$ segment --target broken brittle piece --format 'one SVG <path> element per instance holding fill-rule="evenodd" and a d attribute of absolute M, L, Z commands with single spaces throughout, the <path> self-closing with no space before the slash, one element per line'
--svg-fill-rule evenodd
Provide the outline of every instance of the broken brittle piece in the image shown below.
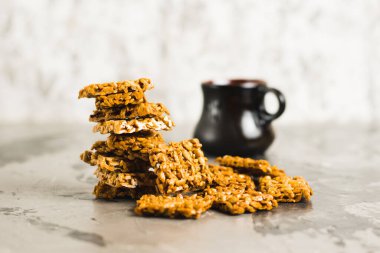
<path fill-rule="evenodd" d="M 139 215 L 156 216 L 162 216 L 172 218 L 191 218 L 195 219 L 200 217 L 200 215 L 209 209 L 212 205 L 212 198 L 199 196 L 195 194 L 190 196 L 184 196 L 180 194 L 176 196 L 148 195 L 144 195 L 137 201 L 135 209 L 135 213 Z"/>
<path fill-rule="evenodd" d="M 231 167 L 241 173 L 248 174 L 254 176 L 259 176 L 268 175 L 275 176 L 285 174 L 284 171 L 279 169 L 275 166 L 271 166 L 269 162 L 265 160 L 258 160 L 250 158 L 245 158 L 237 156 L 232 156 L 226 155 L 222 157 L 217 157 L 216 160 L 220 165 L 225 166 Z"/>
<path fill-rule="evenodd" d="M 81 154 L 81 159 L 85 162 L 93 166 L 98 166 L 99 168 L 111 171 L 130 172 L 148 172 L 151 167 L 149 163 L 143 160 L 139 159 L 130 160 L 126 158 L 112 155 L 110 156 L 104 155 L 97 152 L 90 151 L 86 151 Z"/>
<path fill-rule="evenodd" d="M 117 187 L 135 188 L 138 186 L 154 186 L 156 176 L 154 174 L 150 173 L 126 173 L 106 170 L 104 169 L 99 168 L 93 173 L 97 176 L 98 180 L 103 182 L 110 186 Z"/>
<path fill-rule="evenodd" d="M 101 181 L 99 181 L 97 185 L 94 188 L 93 194 L 94 194 L 96 198 L 100 199 L 104 199 L 108 200 L 120 198 L 126 198 L 139 199 L 142 195 L 147 194 L 151 194 L 155 193 L 155 188 L 153 187 L 146 186 L 133 188 L 119 187 L 113 187 Z"/>
<path fill-rule="evenodd" d="M 170 130 L 175 124 L 166 116 L 162 118 L 146 118 L 126 120 L 111 120 L 98 123 L 93 129 L 94 132 L 99 132 L 102 134 L 112 133 L 117 134 L 136 133 L 134 132 L 154 130 L 156 131 L 161 130 Z"/>
<path fill-rule="evenodd" d="M 270 210 L 278 206 L 277 201 L 270 194 L 266 194 L 258 192 L 253 189 L 244 189 L 240 186 L 228 185 L 230 186 L 222 186 L 210 187 L 205 190 L 207 196 L 213 197 L 213 208 L 233 215 L 246 213 L 247 212 L 253 213 L 257 210 Z"/>
<path fill-rule="evenodd" d="M 259 180 L 259 189 L 263 192 L 271 195 L 279 202 L 299 202 L 303 199 L 310 200 L 313 193 L 312 189 L 304 178 L 299 176 L 291 177 L 284 175 L 272 178 L 269 176 L 261 177 Z"/>
<path fill-rule="evenodd" d="M 95 102 L 96 108 L 108 108 L 127 105 L 134 104 L 142 103 L 146 101 L 144 94 L 142 90 L 138 90 L 130 93 L 119 93 L 103 96 L 97 96 Z"/>
<path fill-rule="evenodd" d="M 242 174 L 236 173 L 232 168 L 228 167 L 221 166 L 209 164 L 209 169 L 211 173 L 212 179 L 212 185 L 219 186 L 239 185 L 243 187 L 244 189 L 247 188 L 255 189 L 255 185 L 253 181 L 250 176 Z"/>
<path fill-rule="evenodd" d="M 140 93 L 153 88 L 153 86 L 150 79 L 146 78 L 139 78 L 141 79 L 114 82 L 91 84 L 87 86 L 80 90 L 78 98 L 85 98 L 83 97 L 90 98 L 100 96 L 109 95 L 119 93 L 129 93 L 138 92 Z"/>
<path fill-rule="evenodd" d="M 154 173 L 157 175 L 156 184 L 160 193 L 167 194 L 192 191 L 204 189 L 211 181 L 211 175 L 207 163 L 207 158 L 205 158 L 201 149 L 201 145 L 198 139 L 191 139 L 179 142 L 173 142 L 156 150 L 156 151 L 149 155 L 149 159 L 151 164 L 154 169 Z"/>
<path fill-rule="evenodd" d="M 163 104 L 159 103 L 151 103 L 146 102 L 133 105 L 129 105 L 120 107 L 104 108 L 100 108 L 94 111 L 89 120 L 92 122 L 98 122 L 112 120 L 118 120 L 139 118 L 154 117 L 158 117 L 163 118 L 170 113 Z"/>

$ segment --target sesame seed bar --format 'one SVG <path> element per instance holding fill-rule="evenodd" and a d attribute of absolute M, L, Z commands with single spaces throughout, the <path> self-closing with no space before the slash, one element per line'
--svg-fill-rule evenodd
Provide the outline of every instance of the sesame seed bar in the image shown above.
<path fill-rule="evenodd" d="M 160 216 L 172 218 L 191 218 L 196 219 L 200 217 L 202 213 L 208 210 L 212 205 L 212 198 L 208 197 L 202 197 L 195 194 L 190 196 L 184 196 L 180 194 L 176 196 L 148 195 L 143 196 L 136 202 L 135 212 L 137 215 L 156 216 Z"/>
<path fill-rule="evenodd" d="M 149 148 L 144 148 L 143 146 L 140 150 L 136 149 L 134 152 L 132 148 L 131 148 L 123 150 L 124 149 L 117 149 L 108 146 L 106 141 L 98 141 L 93 144 L 92 149 L 96 151 L 97 153 L 111 156 L 112 155 L 120 157 L 124 159 L 133 160 L 138 159 L 136 160 L 140 160 L 149 161 Z"/>
<path fill-rule="evenodd" d="M 122 135 L 115 134 L 111 134 L 107 139 L 106 144 L 107 148 L 104 148 L 104 144 L 100 143 L 94 148 L 102 149 L 102 151 L 110 151 L 114 153 L 118 154 L 131 160 L 136 159 L 141 159 L 149 161 L 149 154 L 153 152 L 158 152 L 161 150 L 160 146 L 167 146 L 161 134 L 157 132 L 153 131 L 148 131 L 146 132 L 139 132 L 132 135 L 128 134 L 120 134 Z"/>
<path fill-rule="evenodd" d="M 271 167 L 269 163 L 265 160 L 257 160 L 249 158 L 242 158 L 242 157 L 226 155 L 222 157 L 218 157 L 214 160 L 218 163 L 223 166 L 228 166 L 240 171 L 240 170 L 244 169 L 248 171 L 249 170 L 252 174 L 263 175 L 270 173 L 271 169 Z"/>
<path fill-rule="evenodd" d="M 244 188 L 250 188 L 255 189 L 255 185 L 253 181 L 250 176 L 242 174 L 236 173 L 232 168 L 210 164 L 209 165 L 209 169 L 211 173 L 212 179 L 213 180 L 212 185 L 216 186 L 220 186 L 239 185 L 244 186 Z"/>
<path fill-rule="evenodd" d="M 108 200 L 122 198 L 127 198 L 138 199 L 145 194 L 151 194 L 155 192 L 155 188 L 147 186 L 145 187 L 128 188 L 124 187 L 113 187 L 101 181 L 99 181 L 97 185 L 94 188 L 93 194 L 94 194 L 96 198 L 101 199 L 106 199 Z"/>
<path fill-rule="evenodd" d="M 156 130 L 154 131 L 163 130 L 170 130 L 174 125 L 172 121 L 166 116 L 162 119 L 158 118 L 144 118 L 140 119 L 122 120 L 111 120 L 103 122 L 99 122 L 93 129 L 94 132 L 99 132 L 102 134 L 113 133 L 118 134 L 133 133 L 141 131 Z"/>
<path fill-rule="evenodd" d="M 162 147 L 155 153 L 149 155 L 150 162 L 157 176 L 156 183 L 159 192 L 163 194 L 168 194 L 198 190 L 205 188 L 209 182 L 211 184 L 211 174 L 208 168 L 207 161 L 201 149 L 201 145 L 198 139 L 192 139 L 179 142 L 173 142 L 168 145 Z"/>
<path fill-rule="evenodd" d="M 121 107 L 105 108 L 100 108 L 94 111 L 92 115 L 90 115 L 89 121 L 94 122 L 98 122 L 110 120 L 117 120 L 138 118 L 151 117 L 155 116 L 162 118 L 166 115 L 164 114 L 169 114 L 169 112 L 163 104 L 159 103 L 151 103 L 145 102 L 139 104 L 133 105 L 129 105 Z"/>
<path fill-rule="evenodd" d="M 110 156 L 104 155 L 97 152 L 90 151 L 86 151 L 81 154 L 81 160 L 93 166 L 98 166 L 99 168 L 111 171 L 130 172 L 148 172 L 150 167 L 151 167 L 149 163 L 143 160 L 139 159 L 130 160 L 125 158 L 112 155 Z"/>
<path fill-rule="evenodd" d="M 95 104 L 97 109 L 102 108 L 109 108 L 134 104 L 142 103 L 146 101 L 146 99 L 142 90 L 141 89 L 133 92 L 125 93 L 119 93 L 103 96 L 97 96 L 95 100 Z"/>
<path fill-rule="evenodd" d="M 153 86 L 150 79 L 146 78 L 139 78 L 141 79 L 123 81 L 115 82 L 101 83 L 91 84 L 87 86 L 80 90 L 78 98 L 90 98 L 100 96 L 108 95 L 118 93 L 131 93 L 136 91 L 143 92 L 149 89 L 153 89 Z"/>
<path fill-rule="evenodd" d="M 257 160 L 250 158 L 244 158 L 242 157 L 225 155 L 225 156 L 216 158 L 215 161 L 221 164 L 219 165 L 232 167 L 239 172 L 255 176 L 272 175 L 277 175 L 286 174 L 281 170 L 274 166 L 271 166 L 268 161 L 264 160 Z"/>
<path fill-rule="evenodd" d="M 278 206 L 277 201 L 270 195 L 255 191 L 253 189 L 245 190 L 241 187 L 235 187 L 232 185 L 228 186 L 222 186 L 210 187 L 205 190 L 206 194 L 213 197 L 214 201 L 212 207 L 220 211 L 234 215 L 241 214 L 248 212 L 252 213 L 258 210 L 270 210 Z"/>
<path fill-rule="evenodd" d="M 277 202 L 270 195 L 255 191 L 255 185 L 250 176 L 234 172 L 233 168 L 215 165 L 209 165 L 209 168 L 212 174 L 213 183 L 205 189 L 205 195 L 213 197 L 214 200 L 213 204 L 213 208 L 226 213 L 233 214 L 241 214 L 247 212 L 254 212 L 257 210 L 271 210 L 272 208 L 277 206 Z"/>
<path fill-rule="evenodd" d="M 304 178 L 299 176 L 294 177 L 290 177 L 285 175 L 286 176 L 280 176 L 272 178 L 269 176 L 261 177 L 259 180 L 259 189 L 263 192 L 271 195 L 279 202 L 299 202 L 303 199 L 310 200 L 313 193 L 312 189 Z"/>
<path fill-rule="evenodd" d="M 98 180 L 103 182 L 111 186 L 116 187 L 136 188 L 138 186 L 154 186 L 156 176 L 152 173 L 127 173 L 105 170 L 106 169 L 97 168 L 97 169 L 94 174 L 97 176 Z"/>

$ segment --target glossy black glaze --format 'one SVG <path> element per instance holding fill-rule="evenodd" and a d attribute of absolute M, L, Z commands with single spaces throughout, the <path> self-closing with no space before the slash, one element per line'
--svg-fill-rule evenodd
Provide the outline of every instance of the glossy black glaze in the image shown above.
<path fill-rule="evenodd" d="M 232 155 L 253 156 L 263 154 L 271 144 L 275 137 L 274 132 L 271 126 L 270 122 L 280 116 L 285 111 L 285 99 L 281 92 L 275 89 L 267 87 L 265 82 L 260 80 L 255 80 L 235 79 L 224 82 L 215 82 L 211 81 L 203 83 L 202 87 L 204 98 L 204 104 L 201 118 L 197 125 L 194 135 L 199 138 L 203 146 L 203 150 L 210 155 L 223 155 L 228 154 Z M 274 114 L 270 114 L 265 110 L 264 101 L 264 97 L 267 92 L 272 92 L 277 96 L 279 103 L 279 110 Z"/>

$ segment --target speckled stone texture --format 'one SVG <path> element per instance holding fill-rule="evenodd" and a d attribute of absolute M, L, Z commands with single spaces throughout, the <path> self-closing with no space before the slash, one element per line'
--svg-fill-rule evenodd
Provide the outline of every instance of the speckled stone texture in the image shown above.
<path fill-rule="evenodd" d="M 157 86 L 151 93 L 153 101 L 160 101 L 169 107 L 175 122 L 195 124 L 201 114 L 202 98 L 199 82 L 212 78 L 239 77 L 257 77 L 266 79 L 271 85 L 283 91 L 288 101 L 286 112 L 278 122 L 282 124 L 303 123 L 360 120 L 368 122 L 380 120 L 380 29 L 380 1 L 342 0 L 305 1 L 301 0 L 282 1 L 240 0 L 167 0 L 83 1 L 67 0 L 63 1 L 45 0 L 0 0 L 0 7 L 0 108 L 1 122 L 58 122 L 84 122 L 92 107 L 92 102 L 76 102 L 76 91 L 88 83 L 138 78 L 142 76 L 150 77 Z"/>
<path fill-rule="evenodd" d="M 310 203 L 282 204 L 271 212 L 260 212 L 238 216 L 228 216 L 211 210 L 198 220 L 174 220 L 139 217 L 133 213 L 134 202 L 123 200 L 109 202 L 95 199 L 91 192 L 96 180 L 91 168 L 80 161 L 78 155 L 97 138 L 88 131 L 89 127 L 24 126 L 0 127 L 2 135 L 0 142 L 0 252 L 150 252 L 307 252 L 376 252 L 380 251 L 380 147 L 380 128 L 375 126 L 335 125 L 318 125 L 279 129 L 278 138 L 265 157 L 272 163 L 284 168 L 291 175 L 302 175 L 309 181 L 315 193 Z M 177 140 L 190 137 L 186 131 L 188 127 L 179 126 L 176 131 L 166 136 L 167 140 Z"/>

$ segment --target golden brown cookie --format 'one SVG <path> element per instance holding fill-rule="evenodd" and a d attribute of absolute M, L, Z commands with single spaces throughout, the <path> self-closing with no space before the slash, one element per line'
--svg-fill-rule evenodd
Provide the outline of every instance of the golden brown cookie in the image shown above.
<path fill-rule="evenodd" d="M 302 177 L 297 176 L 293 177 L 286 176 L 282 175 L 284 176 L 280 176 L 272 178 L 269 176 L 261 177 L 259 180 L 259 189 L 263 192 L 271 195 L 279 202 L 299 202 L 303 199 L 310 200 L 311 196 L 312 196 L 313 192 L 307 181 Z"/>
<path fill-rule="evenodd" d="M 153 89 L 153 86 L 150 79 L 146 78 L 139 78 L 141 79 L 114 82 L 91 84 L 87 86 L 80 90 L 79 94 L 79 98 L 83 98 L 85 97 L 90 98 L 94 97 L 107 95 L 119 93 L 132 93 L 137 91 L 139 92 L 143 92 L 149 89 Z"/>
<path fill-rule="evenodd" d="M 180 194 L 176 196 L 148 195 L 143 196 L 136 202 L 135 212 L 137 215 L 156 216 L 160 216 L 172 218 L 189 218 L 196 219 L 200 217 L 202 213 L 208 210 L 212 205 L 212 199 L 209 197 L 202 197 L 195 194 L 190 196 L 184 196 Z"/>

